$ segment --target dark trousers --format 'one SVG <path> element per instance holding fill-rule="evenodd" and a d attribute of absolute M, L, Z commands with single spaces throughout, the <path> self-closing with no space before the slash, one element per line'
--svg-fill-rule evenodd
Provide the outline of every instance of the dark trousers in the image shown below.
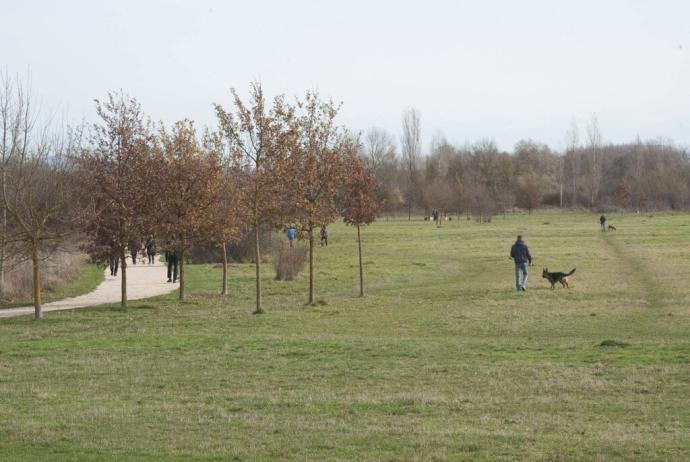
<path fill-rule="evenodd" d="M 117 276 L 118 269 L 119 263 L 119 258 L 117 257 L 111 257 L 109 261 L 109 266 L 111 274 L 111 276 Z"/>
<path fill-rule="evenodd" d="M 147 252 L 148 258 L 148 263 L 151 264 L 155 263 L 155 252 L 149 252 L 148 254 Z"/>
<path fill-rule="evenodd" d="M 167 264 L 167 273 L 168 281 L 176 282 L 178 274 L 178 256 L 168 257 Z"/>

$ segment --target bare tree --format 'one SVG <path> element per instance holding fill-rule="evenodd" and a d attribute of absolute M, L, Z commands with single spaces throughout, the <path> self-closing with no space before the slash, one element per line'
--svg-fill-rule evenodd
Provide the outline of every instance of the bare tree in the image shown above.
<path fill-rule="evenodd" d="M 32 139 L 29 133 L 25 138 L 26 144 L 11 160 L 6 166 L 8 171 L 3 198 L 3 205 L 15 224 L 16 229 L 12 238 L 21 244 L 23 252 L 31 258 L 33 273 L 33 299 L 35 311 L 34 319 L 42 319 L 41 296 L 41 263 L 42 255 L 50 246 L 54 247 L 63 239 L 67 231 L 66 223 L 70 221 L 69 207 L 74 176 L 68 166 L 67 159 L 78 149 L 81 142 L 81 129 L 64 131 L 60 129 L 55 133 L 50 133 L 49 128 L 44 128 L 38 136 Z"/>
<path fill-rule="evenodd" d="M 0 301 L 5 297 L 5 276 L 10 248 L 8 244 L 8 214 L 4 199 L 7 192 L 7 173 L 10 162 L 20 156 L 26 157 L 30 143 L 36 117 L 32 102 L 29 77 L 24 83 L 18 78 L 12 78 L 6 69 L 4 72 L 0 71 L 0 129 L 1 133 L 0 146 L 0 199 L 2 210 L 2 216 L 0 220 Z"/>
<path fill-rule="evenodd" d="M 371 128 L 366 133 L 364 137 L 364 154 L 367 164 L 372 171 L 376 171 L 395 161 L 396 155 L 395 145 L 392 137 L 389 133 L 382 129 L 376 128 Z"/>
<path fill-rule="evenodd" d="M 565 155 L 569 162 L 570 171 L 571 203 L 571 207 L 575 207 L 577 204 L 577 198 L 578 178 L 580 167 L 580 162 L 579 155 L 577 151 L 580 143 L 579 138 L 579 129 L 576 121 L 573 119 L 570 127 L 565 136 Z"/>
<path fill-rule="evenodd" d="M 600 151 L 602 143 L 602 139 L 596 114 L 592 114 L 586 130 L 590 161 L 590 207 L 594 207 L 598 197 L 602 179 L 603 164 Z"/>
<path fill-rule="evenodd" d="M 403 161 L 407 172 L 406 198 L 408 207 L 408 220 L 411 220 L 411 215 L 412 207 L 420 191 L 420 187 L 417 168 L 421 151 L 421 127 L 419 111 L 413 108 L 409 108 L 403 113 L 402 124 L 401 148 Z"/>

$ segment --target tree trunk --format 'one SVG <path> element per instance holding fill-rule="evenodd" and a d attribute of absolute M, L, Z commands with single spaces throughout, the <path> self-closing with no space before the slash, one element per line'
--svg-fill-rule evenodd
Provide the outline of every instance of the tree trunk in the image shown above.
<path fill-rule="evenodd" d="M 223 265 L 222 270 L 222 285 L 221 296 L 228 296 L 228 264 L 227 253 L 226 242 L 222 242 L 222 246 Z"/>
<path fill-rule="evenodd" d="M 256 280 L 256 308 L 253 314 L 260 314 L 264 312 L 261 305 L 261 284 L 260 267 L 261 263 L 260 258 L 260 232 L 258 220 L 255 220 L 255 258 Z"/>
<path fill-rule="evenodd" d="M 126 257 L 124 245 L 120 252 L 121 266 L 120 271 L 121 269 L 121 307 L 126 309 L 127 305 L 127 286 Z"/>
<path fill-rule="evenodd" d="M 363 275 L 363 271 L 362 252 L 361 239 L 360 226 L 358 223 L 357 227 L 358 245 L 359 260 L 360 286 L 360 297 L 364 297 Z"/>
<path fill-rule="evenodd" d="M 33 276 L 33 294 L 34 306 L 35 310 L 34 319 L 38 320 L 42 318 L 41 297 L 40 267 L 39 251 L 37 242 L 32 245 L 32 254 Z"/>
<path fill-rule="evenodd" d="M 0 181 L 2 181 L 2 220 L 0 234 L 0 300 L 5 299 L 5 269 L 6 247 L 7 217 L 7 208 L 5 207 L 6 181 L 6 174 L 4 156 L 3 157 L 3 163 Z"/>
<path fill-rule="evenodd" d="M 310 229 L 309 232 L 309 296 L 308 303 L 312 304 L 314 300 L 314 277 L 313 254 L 314 244 L 313 229 Z"/>
<path fill-rule="evenodd" d="M 179 280 L 180 284 L 179 289 L 179 301 L 183 301 L 185 297 L 185 289 L 184 266 L 184 251 L 182 250 L 178 253 L 179 263 Z"/>

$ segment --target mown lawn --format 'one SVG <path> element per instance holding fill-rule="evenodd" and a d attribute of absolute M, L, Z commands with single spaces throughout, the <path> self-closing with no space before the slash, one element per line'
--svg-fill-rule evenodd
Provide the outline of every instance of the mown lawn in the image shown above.
<path fill-rule="evenodd" d="M 49 314 L 39 323 L 28 317 L 0 320 L 0 461 L 87 460 L 99 461 L 200 460 L 689 460 L 690 448 L 690 215 L 610 215 L 619 231 L 601 234 L 596 215 L 551 213 L 497 217 L 487 226 L 461 220 L 438 227 L 421 221 L 380 221 L 364 231 L 367 296 L 359 299 L 355 231 L 342 225 L 331 226 L 329 247 L 317 249 L 317 305 L 306 307 L 306 277 L 292 282 L 275 282 L 270 264 L 264 265 L 266 315 L 253 315 L 252 265 L 232 265 L 231 298 L 218 298 L 220 270 L 209 265 L 188 267 L 190 300 L 179 304 L 172 295 L 134 303 L 126 310 L 111 306 Z M 535 258 L 527 293 L 515 293 L 509 249 L 518 231 L 524 234 Z M 542 265 L 558 271 L 577 267 L 570 290 L 552 289 L 540 275 Z"/>

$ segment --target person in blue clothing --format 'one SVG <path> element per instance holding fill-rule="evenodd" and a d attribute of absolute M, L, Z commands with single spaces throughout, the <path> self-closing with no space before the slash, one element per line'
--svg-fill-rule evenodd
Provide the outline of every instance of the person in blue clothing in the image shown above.
<path fill-rule="evenodd" d="M 531 265 L 532 258 L 527 245 L 524 243 L 522 235 L 518 235 L 516 241 L 511 248 L 510 257 L 514 260 L 515 266 L 515 271 L 516 287 L 517 291 L 526 291 L 526 286 L 528 278 L 528 266 Z M 522 272 L 522 282 L 520 279 L 520 275 Z"/>
<path fill-rule="evenodd" d="M 287 237 L 289 242 L 289 246 L 293 248 L 293 243 L 296 238 L 297 231 L 296 230 L 294 226 L 290 226 L 287 231 Z"/>

